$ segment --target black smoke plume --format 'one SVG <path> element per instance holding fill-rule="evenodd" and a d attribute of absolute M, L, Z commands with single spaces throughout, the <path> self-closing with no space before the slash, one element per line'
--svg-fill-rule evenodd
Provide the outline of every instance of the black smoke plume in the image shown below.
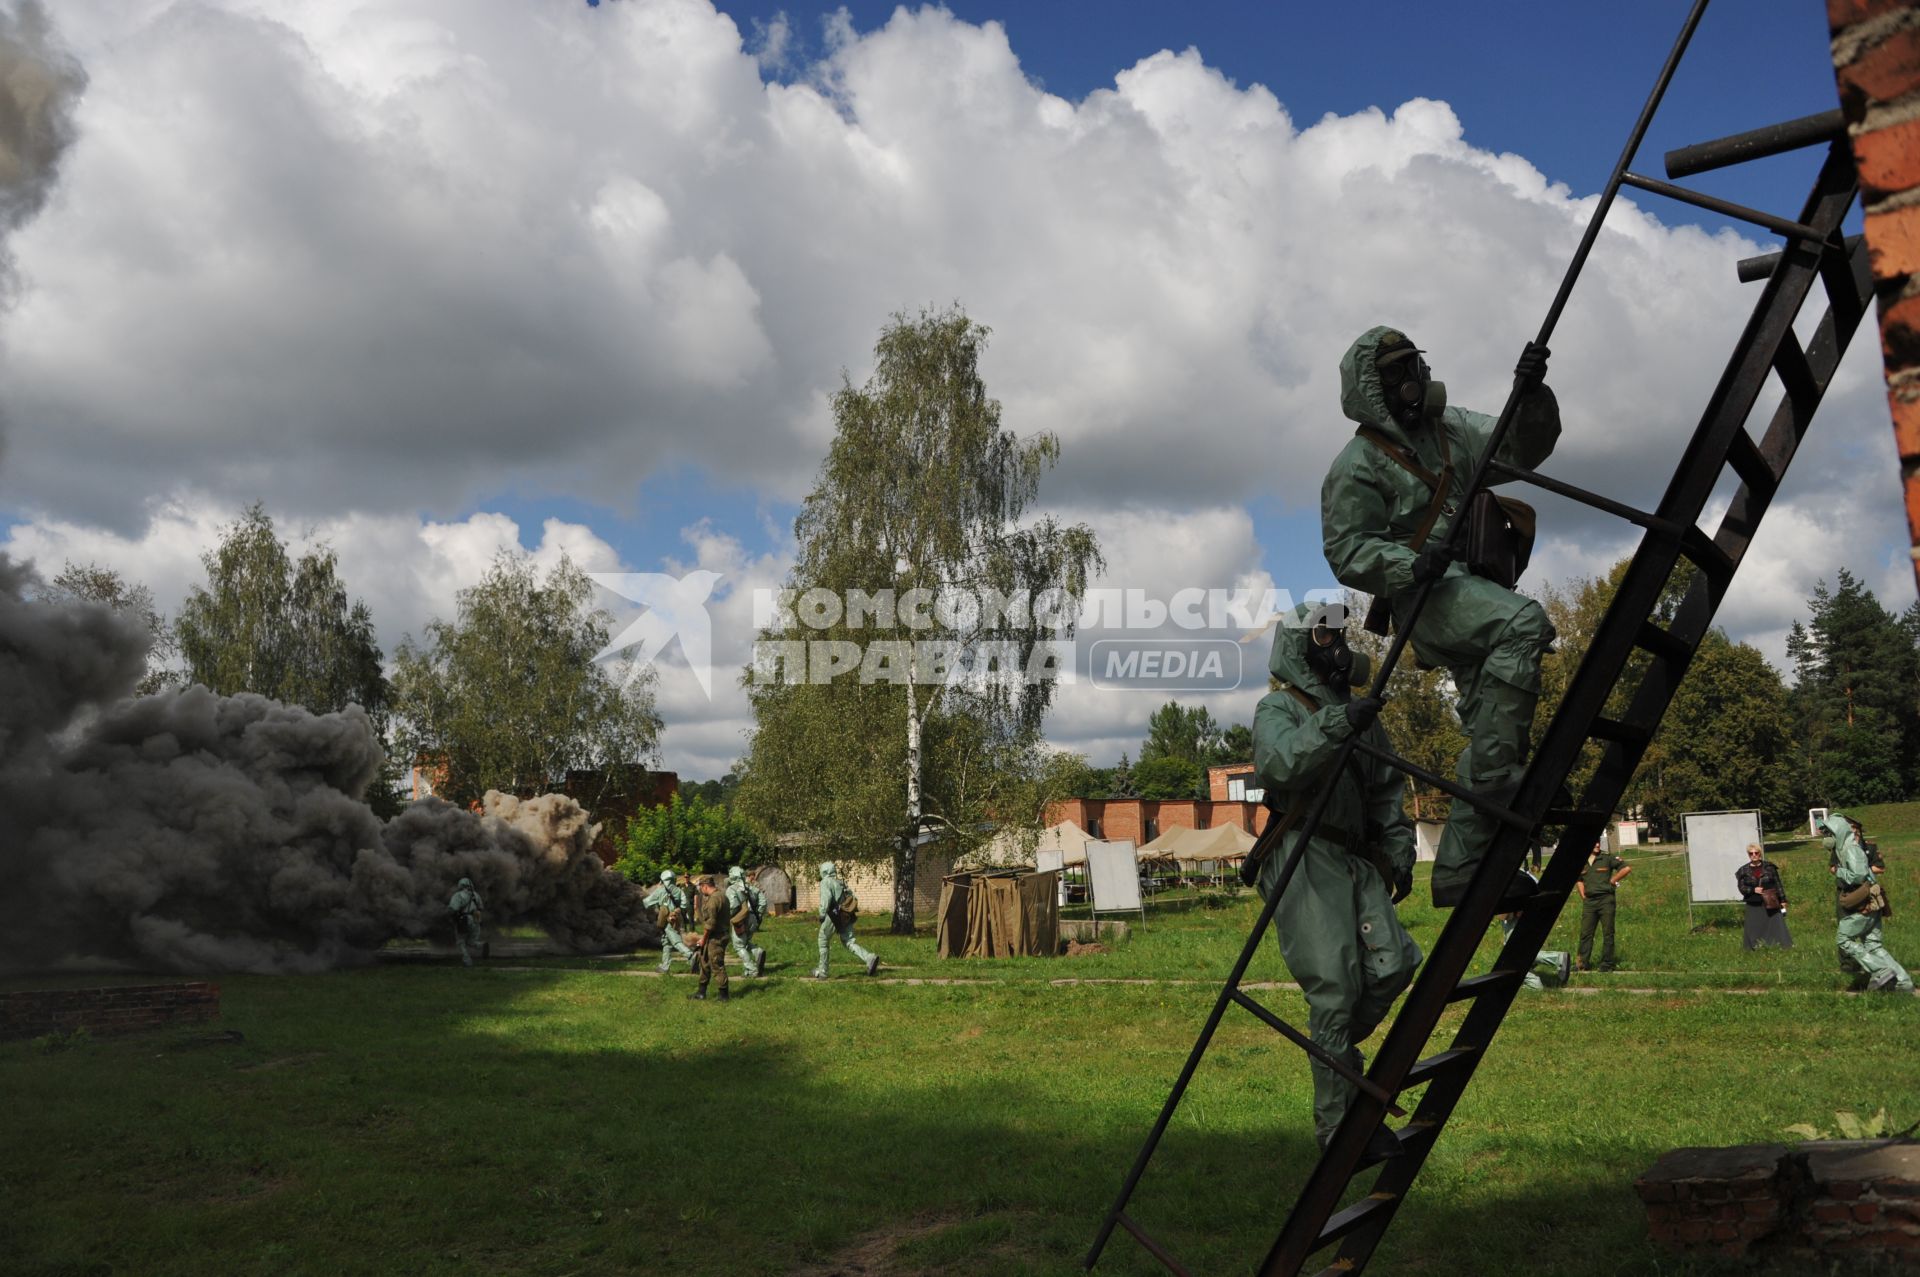
<path fill-rule="evenodd" d="M 357 708 L 319 715 L 253 695 L 219 696 L 200 686 L 130 699 L 144 666 L 145 632 L 104 606 L 34 601 L 31 571 L 0 558 L 0 898 L 0 969 L 100 964 L 175 971 L 308 972 L 360 961 L 390 939 L 423 937 L 445 929 L 447 901 L 462 876 L 475 880 L 493 926 L 530 921 L 570 948 L 592 951 L 631 947 L 658 934 L 640 906 L 641 889 L 605 869 L 591 847 L 597 828 L 574 800 L 554 793 L 527 800 L 490 792 L 479 814 L 436 799 L 422 800 L 384 826 L 361 799 L 380 772 L 383 755 L 368 717 Z"/>

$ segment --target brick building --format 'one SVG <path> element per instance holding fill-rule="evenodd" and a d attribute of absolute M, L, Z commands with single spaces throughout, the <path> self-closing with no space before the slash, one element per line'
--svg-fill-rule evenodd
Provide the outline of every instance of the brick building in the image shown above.
<path fill-rule="evenodd" d="M 1875 284 L 1888 396 L 1913 544 L 1920 548 L 1920 8 L 1911 0 L 1827 0 L 1837 88 L 1860 178 L 1865 230 Z M 1916 583 L 1920 583 L 1920 551 L 1915 552 Z"/>

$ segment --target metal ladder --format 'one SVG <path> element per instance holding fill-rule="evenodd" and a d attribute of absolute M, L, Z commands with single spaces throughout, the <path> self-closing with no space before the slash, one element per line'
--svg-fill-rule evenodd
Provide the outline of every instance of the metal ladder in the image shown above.
<path fill-rule="evenodd" d="M 1798 220 L 1783 219 L 1627 171 L 1707 2 L 1696 1 L 1637 122 L 1537 340 L 1545 345 L 1619 185 L 1632 185 L 1760 226 L 1786 237 L 1783 251 L 1739 263 L 1740 278 L 1767 282 L 1660 502 L 1646 511 L 1494 459 L 1522 388 L 1509 397 L 1468 495 L 1491 480 L 1529 483 L 1616 516 L 1644 530 L 1641 542 L 1508 808 L 1355 738 L 1327 770 L 1334 778 L 1356 748 L 1496 816 L 1502 828 L 1409 992 L 1365 1077 L 1356 1076 L 1247 994 L 1240 985 L 1334 786 L 1323 785 L 1300 827 L 1302 835 L 1083 1263 L 1091 1270 L 1118 1226 L 1176 1275 L 1189 1270 L 1126 1213 L 1131 1197 L 1228 1007 L 1237 1005 L 1346 1075 L 1358 1088 L 1343 1123 L 1323 1152 L 1258 1272 L 1293 1275 L 1329 1246 L 1340 1247 L 1324 1273 L 1356 1273 L 1364 1269 L 1486 1052 L 1689 666 L 1872 297 L 1865 244 L 1840 232 L 1857 193 L 1857 176 L 1839 110 L 1667 153 L 1667 176 L 1675 179 L 1825 142 L 1829 152 Z M 1465 974 L 1536 831 L 1545 823 L 1564 826 L 1557 848 L 1490 972 L 1470 979 Z M 1403 1116 L 1399 1097 L 1424 1086 L 1410 1121 L 1392 1133 L 1403 1155 L 1383 1161 L 1367 1158 L 1366 1145 L 1388 1116 Z M 1590 740 L 1603 747 L 1598 767 L 1572 809 L 1552 807 Z M 1717 483 L 1729 467 L 1740 484 L 1717 530 L 1709 536 L 1698 523 Z M 1816 281 L 1824 288 L 1829 306 L 1804 349 L 1792 325 Z M 1744 426 L 1770 376 L 1780 382 L 1781 399 L 1757 443 Z M 1471 1006 L 1448 1048 L 1423 1056 L 1447 1007 L 1465 1000 Z M 1668 625 L 1656 620 L 1669 580 L 1683 563 L 1693 568 L 1691 583 Z M 1407 640 L 1403 629 L 1388 650 L 1372 692 L 1379 696 Z M 1380 1167 L 1367 1195 L 1341 1209 L 1358 1176 Z M 1605 712 L 1623 691 L 1631 696 L 1615 718 Z"/>

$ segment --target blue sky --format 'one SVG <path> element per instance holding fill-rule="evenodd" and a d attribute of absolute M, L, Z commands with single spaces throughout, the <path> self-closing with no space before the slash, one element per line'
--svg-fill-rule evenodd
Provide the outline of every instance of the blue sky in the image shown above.
<path fill-rule="evenodd" d="M 1162 49 L 1192 49 L 1243 88 L 1259 83 L 1273 92 L 1297 125 L 1426 96 L 1451 104 L 1473 146 L 1524 155 L 1551 180 L 1588 194 L 1603 185 L 1684 18 L 1687 5 L 1637 0 L 1601 5 L 1495 3 L 1447 6 L 1390 0 L 1369 6 L 1365 37 L 1346 6 L 1293 3 L 1161 3 L 1133 0 L 1097 5 L 1043 2 L 1013 5 L 967 1 L 943 6 L 965 22 L 1001 24 L 1029 80 L 1074 101 L 1114 86 L 1115 73 Z M 1836 107 L 1822 8 L 1796 0 L 1748 0 L 1709 8 L 1633 167 L 1664 179 L 1661 158 L 1667 149 Z M 480 504 L 522 517 L 587 517 L 621 549 L 640 553 L 698 519 L 747 538 L 768 522 L 789 526 L 796 508 L 691 465 L 642 483 L 631 506 L 593 509 L 547 495 L 494 494 Z M 857 32 L 883 27 L 899 6 L 888 3 L 807 6 L 726 2 L 715 6 L 734 20 L 750 48 L 765 50 L 775 26 L 785 26 L 788 66 L 767 68 L 769 79 L 799 79 L 831 45 L 830 28 L 847 19 Z M 1790 217 L 1818 164 L 1811 150 L 1688 180 L 1698 190 Z M 1298 590 L 1327 583 L 1324 565 L 1311 551 L 1318 513 L 1281 500 L 1257 498 L 1249 504 L 1276 578 Z M 1640 201 L 1665 222 L 1745 229 L 1715 214 L 1642 195 Z M 1551 293 L 1542 291 L 1535 310 L 1543 315 Z M 845 360 L 856 368 L 864 352 L 855 350 Z"/>
<path fill-rule="evenodd" d="M 90 77 L 54 200 L 7 244 L 21 284 L 0 323 L 0 406 L 8 423 L 0 490 L 10 549 L 54 572 L 66 558 L 117 565 L 175 607 L 223 520 L 260 498 L 287 530 L 332 544 L 389 646 L 451 606 L 502 547 L 606 570 L 723 572 L 714 634 L 733 663 L 751 637 L 747 595 L 783 576 L 791 524 L 832 428 L 824 404 L 845 368 L 857 382 L 888 314 L 957 300 L 995 333 L 983 371 L 1015 431 L 1054 430 L 1064 447 L 1041 504 L 1101 533 L 1113 588 L 1274 585 L 1296 594 L 1333 584 L 1318 549 L 1317 480 L 1345 433 L 1332 371 L 1347 340 L 1375 321 L 1412 330 L 1457 402 L 1497 411 L 1514 355 L 1532 331 L 1685 10 L 1681 4 L 1366 6 L 1232 3 L 808 8 L 665 0 L 212 0 L 60 9 L 55 23 Z M 1553 344 L 1567 431 L 1550 470 L 1631 499 L 1653 499 L 1752 301 L 1731 264 L 1774 238 L 1643 195 L 1616 214 Z M 1812 585 L 1848 565 L 1898 609 L 1911 588 L 1893 456 L 1871 343 L 1858 343 L 1722 620 L 1774 658 Z M 1710 11 L 1636 167 L 1658 177 L 1664 149 L 1833 107 L 1823 10 L 1805 0 L 1725 0 Z M 665 764 L 699 777 L 725 769 L 749 724 L 736 693 L 706 698 L 664 668 Z M 1103 763 L 1137 744 L 1150 703 L 1065 693 L 1048 732 Z M 1629 547 L 1616 527 L 1545 501 L 1539 583 L 1600 571 Z M 1702 189 L 1791 216 L 1817 161 L 1804 153 L 1697 180 Z M 1245 720 L 1251 696 L 1209 698 L 1222 719 Z"/>

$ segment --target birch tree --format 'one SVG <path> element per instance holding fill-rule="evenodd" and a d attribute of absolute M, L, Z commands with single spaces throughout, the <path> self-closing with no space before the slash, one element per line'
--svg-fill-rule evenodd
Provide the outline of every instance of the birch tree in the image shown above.
<path fill-rule="evenodd" d="M 831 404 L 837 433 L 795 524 L 798 556 L 790 580 L 799 610 L 761 633 L 762 642 L 797 641 L 860 667 L 832 670 L 829 681 L 756 685 L 752 692 L 757 726 L 740 800 L 750 814 L 784 832 L 806 832 L 844 857 L 892 860 L 896 883 L 895 932 L 913 930 L 916 839 L 932 833 L 963 839 L 992 806 L 997 774 L 1026 769 L 1055 685 L 1051 677 L 1027 678 L 1043 642 L 1068 640 L 1089 577 L 1103 565 L 1091 530 L 1025 515 L 1044 473 L 1059 459 L 1059 441 L 1046 432 L 1023 438 L 1002 427 L 1000 403 L 988 396 L 978 365 L 989 333 L 957 307 L 892 317 L 875 346 L 875 371 L 862 387 L 845 377 Z"/>

